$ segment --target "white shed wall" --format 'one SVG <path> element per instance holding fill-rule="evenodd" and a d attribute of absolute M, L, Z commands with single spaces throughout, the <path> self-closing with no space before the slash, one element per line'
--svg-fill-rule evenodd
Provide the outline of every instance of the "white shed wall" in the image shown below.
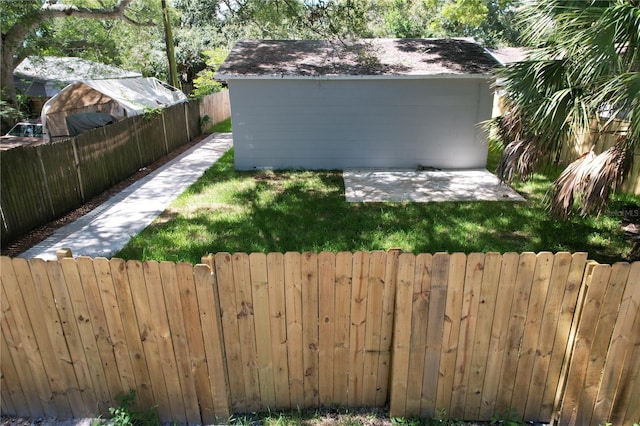
<path fill-rule="evenodd" d="M 277 169 L 414 168 L 418 165 L 441 168 L 485 168 L 488 150 L 484 134 L 476 124 L 491 118 L 493 96 L 488 81 L 481 79 L 445 78 L 433 79 L 379 79 L 375 80 L 353 79 L 338 80 L 306 79 L 241 79 L 229 81 L 231 99 L 235 163 L 237 169 L 272 168 Z"/>

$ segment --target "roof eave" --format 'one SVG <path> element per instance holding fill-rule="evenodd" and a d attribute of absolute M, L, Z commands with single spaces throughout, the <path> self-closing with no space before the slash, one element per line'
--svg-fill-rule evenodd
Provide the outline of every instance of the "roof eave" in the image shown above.
<path fill-rule="evenodd" d="M 234 80 L 330 80 L 404 80 L 427 79 L 483 79 L 494 78 L 494 73 L 489 73 L 468 74 L 450 73 L 412 74 L 394 75 L 301 75 L 279 74 L 265 74 L 257 75 L 216 73 L 215 79 L 223 81 Z"/>

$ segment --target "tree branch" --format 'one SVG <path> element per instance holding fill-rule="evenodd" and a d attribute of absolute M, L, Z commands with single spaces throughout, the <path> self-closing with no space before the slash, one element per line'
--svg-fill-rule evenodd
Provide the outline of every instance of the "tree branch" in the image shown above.
<path fill-rule="evenodd" d="M 140 23 L 130 18 L 125 15 L 125 10 L 132 0 L 120 0 L 115 6 L 107 8 L 90 8 L 71 5 L 46 3 L 42 6 L 41 11 L 44 17 L 66 17 L 73 16 L 82 18 L 103 19 L 111 19 L 116 18 L 121 19 L 132 25 L 141 26 L 149 25 L 151 23 Z"/>

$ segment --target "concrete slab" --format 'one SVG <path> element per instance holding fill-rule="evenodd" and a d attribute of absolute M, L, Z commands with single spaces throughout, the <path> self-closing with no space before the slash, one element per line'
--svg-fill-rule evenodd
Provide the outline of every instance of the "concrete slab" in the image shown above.
<path fill-rule="evenodd" d="M 401 202 L 405 201 L 416 202 L 471 201 L 525 201 L 523 197 L 505 184 L 501 183 L 497 177 L 486 170 L 457 170 L 429 171 L 386 169 L 365 169 L 361 170 L 347 170 L 343 172 L 346 198 L 348 202 Z"/>
<path fill-rule="evenodd" d="M 30 258 L 55 259 L 56 250 L 63 248 L 70 248 L 74 256 L 109 257 L 126 245 L 130 238 L 144 229 L 179 195 L 199 177 L 232 146 L 232 133 L 217 133 L 208 137 L 162 167 L 133 184 L 81 218 L 61 228 L 41 243 L 22 253 L 19 257 Z"/>

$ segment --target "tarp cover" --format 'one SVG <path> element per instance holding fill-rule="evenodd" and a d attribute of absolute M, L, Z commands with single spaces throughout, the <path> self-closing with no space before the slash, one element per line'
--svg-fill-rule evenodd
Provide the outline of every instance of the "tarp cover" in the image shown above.
<path fill-rule="evenodd" d="M 106 113 L 76 113 L 78 114 L 73 114 L 66 117 L 66 123 L 70 136 L 76 136 L 83 132 L 96 128 L 115 123 L 118 120 L 113 116 Z"/>
<path fill-rule="evenodd" d="M 97 112 L 110 114 L 119 119 L 143 114 L 146 110 L 154 108 L 163 108 L 187 101 L 186 96 L 179 90 L 166 85 L 154 78 L 141 78 L 86 80 L 78 81 L 67 86 L 56 95 L 47 101 L 43 107 L 41 117 L 45 133 L 45 138 L 49 139 L 54 137 L 69 136 L 65 118 L 69 115 L 81 112 Z"/>

